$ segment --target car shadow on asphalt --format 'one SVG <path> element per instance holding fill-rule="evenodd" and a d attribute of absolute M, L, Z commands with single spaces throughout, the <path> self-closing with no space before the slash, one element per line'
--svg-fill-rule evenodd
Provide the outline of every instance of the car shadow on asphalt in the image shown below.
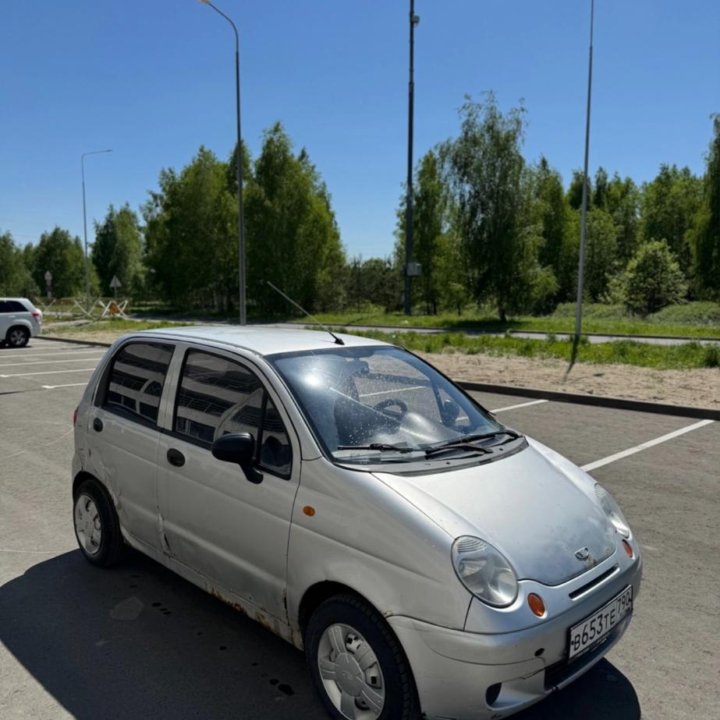
<path fill-rule="evenodd" d="M 37 564 L 0 588 L 0 636 L 7 649 L 57 703 L 79 720 L 150 717 L 156 720 L 212 719 L 273 720 L 322 720 L 327 717 L 314 693 L 302 654 L 252 621 L 142 555 L 132 552 L 121 566 L 110 570 L 93 569 L 76 550 Z M 571 686 L 515 717 L 525 720 L 639 720 L 641 710 L 632 684 L 607 661 L 603 661 Z M 24 684 L 7 695 L 19 715 L 36 716 L 32 707 L 49 703 L 31 684 Z M 21 680 L 23 675 L 6 668 L 3 678 Z"/>

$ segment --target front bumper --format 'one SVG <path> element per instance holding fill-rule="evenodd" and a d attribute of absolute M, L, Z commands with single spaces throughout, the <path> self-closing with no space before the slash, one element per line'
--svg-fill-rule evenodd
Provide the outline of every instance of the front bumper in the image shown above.
<path fill-rule="evenodd" d="M 633 586 L 633 599 L 637 598 L 643 564 L 638 556 L 636 561 L 577 603 L 535 626 L 518 631 L 493 634 L 448 629 L 403 616 L 391 616 L 388 621 L 404 648 L 414 674 L 424 719 L 433 720 L 494 720 L 511 715 L 541 700 L 552 692 L 566 686 L 597 663 L 620 638 L 628 627 L 632 614 L 625 617 L 598 646 L 569 662 L 567 658 L 567 641 L 569 628 L 602 606 L 629 584 Z M 545 588 L 546 592 L 568 595 L 573 589 L 573 582 L 556 588 Z M 472 609 L 466 627 L 472 623 Z M 538 591 L 534 583 L 531 592 Z"/>

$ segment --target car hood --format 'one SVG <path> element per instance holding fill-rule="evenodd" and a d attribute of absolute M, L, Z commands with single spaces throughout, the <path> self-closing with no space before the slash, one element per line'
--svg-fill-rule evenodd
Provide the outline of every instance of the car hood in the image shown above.
<path fill-rule="evenodd" d="M 518 452 L 495 461 L 452 470 L 409 476 L 376 472 L 376 477 L 401 495 L 452 536 L 475 535 L 491 543 L 507 557 L 520 579 L 530 579 L 549 585 L 557 585 L 578 575 L 611 555 L 615 547 L 614 529 L 596 500 L 589 477 L 573 478 L 566 468 L 571 467 L 580 475 L 584 475 L 567 461 L 553 463 L 554 453 L 531 441 L 530 445 Z M 579 560 L 575 553 L 584 548 L 591 554 L 587 560 Z"/>

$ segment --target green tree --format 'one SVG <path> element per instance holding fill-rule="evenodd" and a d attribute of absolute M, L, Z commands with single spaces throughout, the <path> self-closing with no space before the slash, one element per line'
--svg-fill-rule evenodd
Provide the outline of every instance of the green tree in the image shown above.
<path fill-rule="evenodd" d="M 584 175 L 582 171 L 575 170 L 567 192 L 567 197 L 568 203 L 572 209 L 577 210 L 581 209 L 582 202 L 583 182 Z M 592 198 L 592 184 L 590 178 L 588 178 L 587 187 L 588 208 L 590 207 Z"/>
<path fill-rule="evenodd" d="M 624 266 L 636 252 L 638 244 L 638 240 L 640 217 L 639 213 L 640 197 L 640 192 L 635 183 L 628 177 L 622 180 L 616 172 L 607 185 L 604 208 L 609 212 L 615 225 L 617 240 L 617 255 L 619 263 Z"/>
<path fill-rule="evenodd" d="M 402 266 L 395 263 L 389 258 L 370 258 L 364 261 L 362 256 L 354 256 L 349 262 L 347 268 L 347 298 L 348 306 L 357 312 L 364 311 L 370 311 L 374 308 L 380 307 L 389 312 L 398 310 L 401 304 L 402 286 Z"/>
<path fill-rule="evenodd" d="M 615 225 L 610 214 L 606 211 L 598 208 L 594 208 L 588 213 L 587 222 L 585 267 L 584 272 L 586 293 L 593 302 L 603 301 L 608 289 L 610 280 L 617 271 L 617 237 Z"/>
<path fill-rule="evenodd" d="M 137 296 L 143 288 L 142 240 L 137 216 L 127 204 L 117 212 L 111 204 L 103 224 L 95 224 L 96 239 L 92 251 L 92 259 L 99 279 L 100 289 L 103 294 L 113 294 L 110 284 L 115 275 L 121 283 L 121 293 Z"/>
<path fill-rule="evenodd" d="M 440 305 L 445 308 L 450 308 L 461 315 L 471 295 L 468 289 L 469 283 L 467 268 L 461 244 L 456 236 L 450 231 L 437 238 L 437 245 L 436 272 Z"/>
<path fill-rule="evenodd" d="M 31 275 L 30 269 L 26 266 L 24 252 L 15 246 L 11 233 L 3 231 L 0 235 L 0 295 L 29 297 L 36 298 L 39 294 L 39 290 Z"/>
<path fill-rule="evenodd" d="M 440 169 L 440 161 L 436 153 L 430 149 L 421 159 L 415 174 L 413 198 L 413 260 L 421 264 L 422 272 L 421 276 L 413 281 L 413 295 L 423 303 L 428 314 L 437 314 L 440 293 L 437 268 L 440 238 L 446 228 L 445 215 L 445 190 Z M 397 214 L 398 219 L 395 254 L 397 267 L 405 267 L 406 230 L 406 195 L 403 195 Z"/>
<path fill-rule="evenodd" d="M 421 160 L 417 176 L 417 190 L 414 202 L 413 220 L 416 225 L 414 232 L 414 247 L 416 260 L 421 264 L 422 272 L 419 282 L 422 298 L 428 311 L 437 314 L 439 298 L 437 263 L 440 249 L 439 245 L 445 226 L 445 191 L 441 176 L 439 159 L 436 153 L 429 151 Z"/>
<path fill-rule="evenodd" d="M 45 287 L 45 273 L 49 270 L 52 274 L 52 284 L 54 297 L 64 298 L 82 294 L 85 288 L 85 276 L 84 255 L 81 243 L 78 237 L 73 238 L 67 230 L 56 227 L 51 232 L 42 234 L 39 242 L 33 253 L 33 279 L 38 287 Z"/>
<path fill-rule="evenodd" d="M 624 276 L 623 281 L 626 305 L 631 311 L 644 316 L 655 312 L 668 305 L 679 302 L 687 292 L 687 285 L 676 259 L 664 241 L 651 241 L 640 247 L 637 253 L 630 262 Z"/>
<path fill-rule="evenodd" d="M 574 284 L 571 267 L 569 274 L 566 269 L 570 227 L 570 207 L 564 191 L 560 174 L 550 166 L 546 158 L 542 156 L 540 162 L 533 172 L 534 199 L 533 214 L 540 228 L 541 238 L 538 255 L 539 265 L 552 273 L 558 285 L 555 300 L 566 300 L 571 295 Z"/>
<path fill-rule="evenodd" d="M 720 300 L 720 113 L 713 116 L 714 135 L 707 158 L 707 167 L 703 182 L 703 198 L 696 217 L 695 226 L 690 235 L 697 292 L 704 296 Z"/>
<path fill-rule="evenodd" d="M 645 243 L 651 240 L 666 240 L 669 247 L 677 258 L 681 269 L 688 276 L 691 269 L 691 252 L 689 244 L 689 235 L 695 221 L 702 199 L 703 187 L 701 179 L 691 173 L 688 167 L 678 169 L 676 165 L 669 166 L 663 163 L 656 178 L 643 186 L 641 206 L 642 228 L 642 238 Z"/>
<path fill-rule="evenodd" d="M 528 251 L 540 234 L 528 230 L 530 205 L 524 160 L 520 151 L 524 128 L 524 108 L 515 108 L 504 116 L 499 109 L 492 94 L 488 94 L 484 103 L 474 103 L 468 98 L 461 110 L 461 130 L 458 138 L 445 143 L 441 150 L 446 180 L 452 200 L 457 232 L 470 265 L 473 295 L 478 302 L 492 299 L 495 303 L 501 320 L 506 321 L 508 313 L 526 306 L 537 262 Z"/>
<path fill-rule="evenodd" d="M 605 210 L 608 210 L 608 199 L 609 183 L 610 183 L 607 171 L 601 166 L 596 171 L 592 196 L 589 200 L 593 207 Z"/>
<path fill-rule="evenodd" d="M 210 151 L 202 146 L 193 160 L 179 174 L 172 170 L 163 170 L 160 175 L 160 191 L 153 194 L 143 210 L 146 225 L 147 265 L 156 286 L 163 298 L 178 307 L 199 306 L 209 308 L 230 310 L 238 293 L 237 205 L 227 186 L 227 166 Z"/>
<path fill-rule="evenodd" d="M 246 218 L 248 238 L 248 289 L 260 315 L 285 314 L 291 309 L 286 301 L 269 287 L 263 280 L 269 280 L 295 301 L 310 311 L 318 307 L 326 308 L 344 304 L 344 285 L 342 281 L 345 258 L 328 192 L 304 149 L 294 157 L 290 140 L 279 122 L 265 132 L 263 146 L 254 168 L 254 182 L 247 187 Z"/>

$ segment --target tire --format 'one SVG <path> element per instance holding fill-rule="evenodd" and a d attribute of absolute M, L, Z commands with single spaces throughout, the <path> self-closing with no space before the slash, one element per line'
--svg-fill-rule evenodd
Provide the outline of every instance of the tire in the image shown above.
<path fill-rule="evenodd" d="M 118 563 L 123 556 L 124 546 L 118 518 L 112 500 L 101 484 L 96 479 L 87 479 L 80 483 L 73 496 L 73 522 L 76 538 L 82 554 L 91 564 L 102 567 L 109 567 Z"/>
<path fill-rule="evenodd" d="M 310 618 L 304 636 L 306 658 L 314 684 L 329 715 L 336 720 L 415 720 L 419 718 L 417 694 L 409 664 L 399 643 L 381 616 L 361 598 L 351 595 L 337 595 L 320 604 Z"/>
<path fill-rule="evenodd" d="M 9 329 L 6 334 L 5 342 L 9 347 L 20 348 L 26 346 L 30 338 L 30 332 L 24 327 L 20 326 L 16 326 Z"/>

